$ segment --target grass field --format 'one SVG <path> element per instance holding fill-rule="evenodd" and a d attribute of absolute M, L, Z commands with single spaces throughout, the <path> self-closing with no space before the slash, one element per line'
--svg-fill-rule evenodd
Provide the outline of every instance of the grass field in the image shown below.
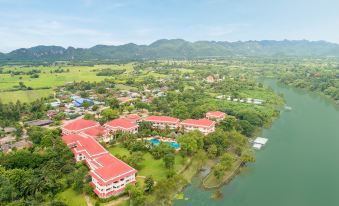
<path fill-rule="evenodd" d="M 38 98 L 45 97 L 53 93 L 53 88 L 64 85 L 66 83 L 76 81 L 88 81 L 92 82 L 97 81 L 101 81 L 105 79 L 111 77 L 101 76 L 96 76 L 96 70 L 105 68 L 118 69 L 126 69 L 126 73 L 118 77 L 124 78 L 122 76 L 128 77 L 130 72 L 133 71 L 133 64 L 126 64 L 124 65 L 96 65 L 92 67 L 86 66 L 62 66 L 61 68 L 65 70 L 69 70 L 69 72 L 59 73 L 49 73 L 52 71 L 60 67 L 47 66 L 31 67 L 5 67 L 4 71 L 10 70 L 15 71 L 24 71 L 26 72 L 35 69 L 41 71 L 38 78 L 32 78 L 28 75 L 16 75 L 12 76 L 8 74 L 0 74 L 0 100 L 6 102 L 19 100 L 25 102 L 29 102 L 34 100 Z M 27 87 L 31 87 L 38 90 L 16 91 L 6 92 L 6 90 L 12 89 L 20 83 L 18 82 L 23 82 Z M 50 89 L 41 89 L 39 88 L 50 87 Z"/>
<path fill-rule="evenodd" d="M 18 100 L 20 100 L 22 102 L 31 102 L 35 100 L 40 98 L 47 97 L 53 94 L 53 90 L 51 89 L 44 89 L 40 90 L 36 90 L 18 91 L 4 92 L 0 92 L 0 100 L 4 103 L 15 102 Z"/>
<path fill-rule="evenodd" d="M 76 193 L 73 189 L 69 188 L 63 192 L 58 194 L 57 197 L 64 201 L 68 206 L 87 206 L 85 199 L 83 194 L 79 193 L 81 194 Z"/>
<path fill-rule="evenodd" d="M 164 163 L 162 159 L 158 160 L 155 160 L 150 153 L 146 153 L 143 157 L 144 159 L 141 164 L 141 168 L 138 172 L 139 177 L 140 176 L 148 176 L 152 175 L 155 180 L 160 180 L 166 178 L 167 170 L 164 165 Z M 119 146 L 117 146 L 109 149 L 110 153 L 114 155 L 129 155 L 129 151 L 126 149 Z M 174 167 L 176 171 L 178 171 L 184 166 L 185 162 L 183 158 L 179 155 L 176 155 Z"/>

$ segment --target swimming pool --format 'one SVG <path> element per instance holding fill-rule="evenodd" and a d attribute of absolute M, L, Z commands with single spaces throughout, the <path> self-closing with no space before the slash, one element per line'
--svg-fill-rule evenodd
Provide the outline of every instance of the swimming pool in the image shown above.
<path fill-rule="evenodd" d="M 154 145 L 159 145 L 160 144 L 160 140 L 158 139 L 149 139 L 151 140 L 147 140 Z"/>
<path fill-rule="evenodd" d="M 167 144 L 169 144 L 172 148 L 176 149 L 174 150 L 180 149 L 180 144 L 176 142 L 163 142 Z M 149 139 L 151 140 L 147 140 L 154 145 L 159 145 L 161 141 L 158 139 Z"/>

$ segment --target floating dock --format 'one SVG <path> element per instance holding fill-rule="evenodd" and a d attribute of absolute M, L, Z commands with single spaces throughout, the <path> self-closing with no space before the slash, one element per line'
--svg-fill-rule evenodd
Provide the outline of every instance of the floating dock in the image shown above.
<path fill-rule="evenodd" d="M 253 142 L 253 148 L 259 150 L 267 143 L 268 139 L 266 138 L 261 137 L 257 137 Z"/>

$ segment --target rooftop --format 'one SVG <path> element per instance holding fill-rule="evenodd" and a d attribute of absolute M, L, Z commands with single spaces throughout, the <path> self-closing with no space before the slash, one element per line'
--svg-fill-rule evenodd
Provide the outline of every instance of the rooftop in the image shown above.
<path fill-rule="evenodd" d="M 78 119 L 70 123 L 65 125 L 63 128 L 63 129 L 72 130 L 70 131 L 75 131 L 82 130 L 87 128 L 92 127 L 99 125 L 100 124 L 95 121 L 91 120 L 79 119 Z"/>
<path fill-rule="evenodd" d="M 93 171 L 94 173 L 105 181 L 115 181 L 127 175 L 125 174 L 131 173 L 131 174 L 136 172 L 136 170 L 117 158 L 112 155 L 108 153 L 106 154 L 94 159 L 94 161 L 98 163 L 103 166 L 96 169 Z"/>
<path fill-rule="evenodd" d="M 103 136 L 107 134 L 107 129 L 106 129 L 103 127 L 99 125 L 98 126 L 92 127 L 82 132 L 84 134 L 95 138 L 99 136 Z"/>
<path fill-rule="evenodd" d="M 99 143 L 92 138 L 90 137 L 85 137 L 81 135 L 65 135 L 61 138 L 68 144 L 73 144 L 73 143 L 77 145 L 75 149 L 74 147 L 75 152 L 87 151 L 88 155 L 93 156 L 95 156 L 101 154 L 108 153 Z"/>
<path fill-rule="evenodd" d="M 209 127 L 215 124 L 215 122 L 208 119 L 187 119 L 181 122 L 181 124 L 185 125 L 189 125 L 203 127 Z"/>
<path fill-rule="evenodd" d="M 156 122 L 169 123 L 171 123 L 176 124 L 174 123 L 179 123 L 179 119 L 177 118 L 166 116 L 150 116 L 144 119 L 145 121 Z"/>
<path fill-rule="evenodd" d="M 211 117 L 220 118 L 224 116 L 226 114 L 224 112 L 218 111 L 209 111 L 211 112 L 207 112 L 206 115 L 207 116 Z"/>
<path fill-rule="evenodd" d="M 134 128 L 139 126 L 133 122 L 129 121 L 128 120 L 123 118 L 118 118 L 120 119 L 115 119 L 106 123 L 105 125 L 113 128 L 118 128 L 129 129 Z"/>

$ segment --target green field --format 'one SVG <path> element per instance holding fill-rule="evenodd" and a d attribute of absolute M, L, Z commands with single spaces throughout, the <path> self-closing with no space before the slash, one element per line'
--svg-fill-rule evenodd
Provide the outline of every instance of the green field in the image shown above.
<path fill-rule="evenodd" d="M 126 64 L 124 65 L 96 65 L 92 67 L 88 66 L 64 66 L 60 67 L 60 68 L 65 70 L 69 70 L 69 72 L 59 73 L 49 73 L 52 71 L 58 69 L 59 67 L 53 66 L 25 67 L 5 67 L 4 71 L 10 70 L 15 71 L 24 71 L 26 72 L 34 69 L 36 70 L 40 70 L 39 78 L 32 78 L 28 75 L 16 75 L 12 76 L 8 74 L 0 74 L 0 100 L 7 103 L 7 102 L 19 100 L 23 102 L 30 102 L 38 98 L 46 97 L 53 94 L 53 88 L 64 85 L 69 82 L 78 81 L 101 81 L 110 77 L 102 76 L 96 76 L 96 70 L 105 68 L 118 69 L 126 69 L 126 73 L 120 76 L 128 77 L 130 72 L 134 69 L 132 64 Z M 17 91 L 8 91 L 9 89 L 13 89 L 14 87 L 19 85 L 19 82 L 23 82 L 27 87 L 31 87 L 35 90 Z M 48 87 L 50 89 L 40 89 Z"/>
<path fill-rule="evenodd" d="M 160 180 L 166 178 L 167 170 L 164 165 L 163 159 L 157 160 L 156 161 L 150 153 L 146 153 L 143 157 L 144 159 L 141 164 L 141 168 L 138 172 L 139 177 L 140 176 L 148 176 L 152 175 L 155 180 Z M 117 146 L 109 149 L 110 153 L 114 155 L 128 155 L 130 154 L 128 150 L 119 146 Z M 185 162 L 183 158 L 179 155 L 176 155 L 175 163 L 174 167 L 176 171 L 179 171 L 184 166 Z"/>

